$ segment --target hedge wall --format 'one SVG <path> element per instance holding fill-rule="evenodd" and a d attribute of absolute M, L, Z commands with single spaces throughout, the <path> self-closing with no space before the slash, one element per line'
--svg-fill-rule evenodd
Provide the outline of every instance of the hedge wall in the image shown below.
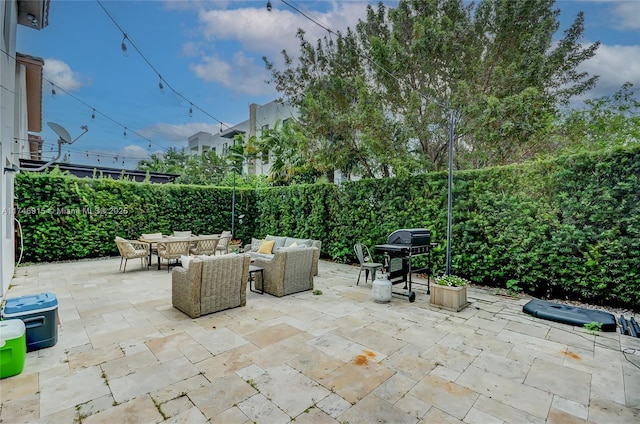
<path fill-rule="evenodd" d="M 611 152 L 578 155 L 521 165 L 455 173 L 452 249 L 452 271 L 474 282 L 528 292 L 541 297 L 566 297 L 598 303 L 638 308 L 640 253 L 640 148 L 633 147 Z M 170 232 L 177 229 L 190 229 L 196 233 L 209 233 L 229 229 L 231 220 L 231 189 L 180 185 L 155 185 L 38 174 L 20 174 L 16 183 L 18 214 L 24 231 L 25 261 L 46 261 L 118 254 L 112 239 L 117 235 L 133 238 L 144 232 Z M 431 253 L 435 274 L 444 272 L 447 212 L 447 172 L 410 177 L 347 182 L 340 186 L 321 184 L 237 191 L 236 217 L 244 213 L 243 225 L 236 222 L 236 237 L 245 240 L 270 234 L 307 237 L 323 240 L 323 255 L 339 262 L 354 263 L 353 243 L 361 242 L 370 246 L 386 242 L 387 236 L 396 229 L 422 227 L 430 229 L 437 246 Z M 41 212 L 62 207 L 99 212 L 66 214 Z M 28 213 L 30 207 L 38 213 Z"/>
<path fill-rule="evenodd" d="M 23 261 L 29 262 L 52 261 L 118 255 L 117 248 L 113 240 L 117 236 L 135 239 L 143 233 L 161 232 L 166 235 L 175 230 L 190 230 L 197 234 L 211 234 L 230 229 L 232 189 L 182 185 L 164 185 L 116 181 L 109 179 L 84 179 L 57 174 L 24 173 L 17 176 L 15 185 L 16 215 L 21 225 L 24 245 Z M 236 194 L 236 238 L 251 237 L 253 222 L 252 217 L 256 215 L 255 204 L 255 193 L 251 190 L 237 189 Z M 243 213 L 247 217 L 240 226 L 237 219 Z"/>

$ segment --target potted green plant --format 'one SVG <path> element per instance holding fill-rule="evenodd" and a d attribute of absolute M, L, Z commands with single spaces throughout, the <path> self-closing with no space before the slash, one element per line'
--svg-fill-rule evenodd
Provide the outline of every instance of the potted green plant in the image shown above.
<path fill-rule="evenodd" d="M 436 278 L 430 285 L 430 304 L 448 310 L 457 312 L 468 306 L 467 297 L 467 288 L 469 281 L 464 278 L 454 275 L 444 275 Z"/>

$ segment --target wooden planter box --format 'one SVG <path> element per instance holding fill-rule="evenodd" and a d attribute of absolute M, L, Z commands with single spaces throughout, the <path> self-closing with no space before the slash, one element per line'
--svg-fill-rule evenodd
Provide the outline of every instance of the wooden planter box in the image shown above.
<path fill-rule="evenodd" d="M 430 304 L 447 310 L 458 312 L 468 305 L 467 298 L 467 286 L 459 287 L 453 287 L 434 284 L 430 284 Z"/>

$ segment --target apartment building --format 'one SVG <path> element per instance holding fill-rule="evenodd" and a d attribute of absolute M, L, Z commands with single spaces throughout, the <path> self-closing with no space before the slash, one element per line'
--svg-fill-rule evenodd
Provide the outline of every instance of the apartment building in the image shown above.
<path fill-rule="evenodd" d="M 289 119 L 298 117 L 296 109 L 287 103 L 283 104 L 275 100 L 263 105 L 252 103 L 249 107 L 249 119 L 215 134 L 204 132 L 199 132 L 189 137 L 188 142 L 188 149 L 191 154 L 201 154 L 211 150 L 220 155 L 225 154 L 228 148 L 233 145 L 235 135 L 243 133 L 247 139 L 254 136 L 259 137 L 263 131 L 274 128 L 277 122 L 282 123 Z M 248 174 L 265 175 L 270 172 L 270 157 L 266 156 L 254 161 L 245 163 L 243 172 Z"/>

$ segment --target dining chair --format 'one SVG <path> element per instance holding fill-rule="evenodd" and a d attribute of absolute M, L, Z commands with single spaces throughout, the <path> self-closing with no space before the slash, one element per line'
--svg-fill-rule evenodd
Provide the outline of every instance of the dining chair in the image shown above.
<path fill-rule="evenodd" d="M 370 271 L 372 275 L 371 279 L 372 283 L 375 279 L 375 275 L 377 270 L 383 267 L 382 263 L 373 262 L 368 247 L 360 243 L 354 244 L 354 250 L 358 259 L 360 263 L 360 268 L 358 276 L 357 285 L 359 284 L 360 276 L 363 270 L 365 271 L 365 284 L 366 284 Z"/>
<path fill-rule="evenodd" d="M 189 256 L 190 252 L 191 242 L 191 238 L 186 238 L 168 237 L 167 240 L 158 243 L 158 269 L 161 269 L 161 259 L 166 259 L 168 263 L 167 267 L 169 273 L 171 266 L 177 265 L 181 256 Z M 170 263 L 172 260 L 176 260 L 175 264 Z"/>
<path fill-rule="evenodd" d="M 216 248 L 216 253 L 219 252 L 222 254 L 228 254 L 229 252 L 229 244 L 231 240 L 232 236 L 231 232 L 229 231 L 223 231 L 220 236 L 220 238 L 218 244 Z"/>
<path fill-rule="evenodd" d="M 190 249 L 190 253 L 196 255 L 215 255 L 217 246 L 219 241 L 219 237 L 212 235 L 200 235 L 194 245 Z"/>
<path fill-rule="evenodd" d="M 148 269 L 149 244 L 133 240 L 128 240 L 121 237 L 116 237 L 115 241 L 121 257 L 120 268 L 124 274 L 126 270 L 126 266 L 128 259 L 140 258 L 141 260 L 142 268 L 146 264 Z M 123 260 L 124 262 L 124 269 L 123 266 Z"/>

